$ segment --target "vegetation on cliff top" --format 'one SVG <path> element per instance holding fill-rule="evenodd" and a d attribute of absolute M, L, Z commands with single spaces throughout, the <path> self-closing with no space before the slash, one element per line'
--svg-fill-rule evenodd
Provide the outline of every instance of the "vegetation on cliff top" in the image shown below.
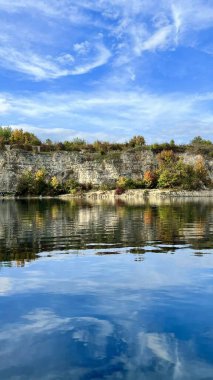
<path fill-rule="evenodd" d="M 155 153 L 159 153 L 164 150 L 172 150 L 177 153 L 185 152 L 194 153 L 200 153 L 209 157 L 213 157 L 213 141 L 203 139 L 199 136 L 195 137 L 189 144 L 181 145 L 176 144 L 173 140 L 161 144 L 157 143 L 147 145 L 143 136 L 134 136 L 129 141 L 122 143 L 115 143 L 104 141 L 96 141 L 92 143 L 87 143 L 84 139 L 76 138 L 70 141 L 58 142 L 54 142 L 49 139 L 43 142 L 36 136 L 32 133 L 24 131 L 21 129 L 12 129 L 9 127 L 0 127 L 0 147 L 3 148 L 7 145 L 9 145 L 13 148 L 17 148 L 32 151 L 38 145 L 41 152 L 62 151 L 82 151 L 86 153 L 95 153 L 100 156 L 106 156 L 126 151 L 132 151 L 149 150 Z"/>

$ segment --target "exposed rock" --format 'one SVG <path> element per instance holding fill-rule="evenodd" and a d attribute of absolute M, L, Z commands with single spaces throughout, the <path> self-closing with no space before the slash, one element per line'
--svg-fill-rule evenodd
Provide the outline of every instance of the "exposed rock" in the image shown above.
<path fill-rule="evenodd" d="M 143 175 L 146 170 L 151 170 L 157 167 L 157 163 L 156 156 L 150 151 L 144 150 L 140 152 L 132 153 L 125 152 L 119 154 L 113 158 L 108 157 L 99 159 L 96 159 L 94 154 L 91 153 L 89 158 L 87 152 L 63 152 L 65 151 L 42 153 L 11 149 L 0 150 L 0 192 L 15 193 L 19 177 L 27 170 L 37 171 L 39 169 L 44 168 L 49 177 L 55 176 L 61 181 L 72 178 L 83 184 L 90 184 L 97 186 L 108 183 L 114 183 L 120 176 L 129 177 L 136 179 L 142 179 Z M 184 161 L 191 163 L 195 163 L 199 156 L 183 154 Z M 206 165 L 209 171 L 211 177 L 213 180 L 213 159 L 207 161 Z"/>

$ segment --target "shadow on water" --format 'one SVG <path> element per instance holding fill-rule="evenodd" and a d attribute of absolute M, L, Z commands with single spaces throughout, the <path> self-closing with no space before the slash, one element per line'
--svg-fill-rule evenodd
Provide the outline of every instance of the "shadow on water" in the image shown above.
<path fill-rule="evenodd" d="M 173 252 L 177 250 L 179 245 L 188 245 L 196 251 L 196 255 L 202 255 L 204 248 L 213 248 L 213 202 L 171 202 L 155 205 L 147 203 L 139 204 L 130 204 L 120 201 L 110 204 L 102 202 L 96 203 L 89 203 L 75 200 L 69 201 L 53 200 L 20 200 L 16 201 L 8 200 L 0 201 L 0 261 L 6 263 L 3 265 L 9 265 L 10 261 L 16 261 L 17 265 L 24 265 L 24 262 L 38 258 L 40 252 L 62 251 L 66 252 L 74 250 L 93 249 L 99 250 L 96 254 L 121 253 L 117 248 L 132 247 L 128 252 L 135 254 L 143 254 L 149 250 L 153 252 Z M 116 252 L 111 250 L 112 246 L 116 246 Z"/>

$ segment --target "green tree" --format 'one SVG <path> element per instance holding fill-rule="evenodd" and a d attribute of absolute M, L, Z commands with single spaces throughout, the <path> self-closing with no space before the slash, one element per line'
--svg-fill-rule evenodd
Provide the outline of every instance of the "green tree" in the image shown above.
<path fill-rule="evenodd" d="M 1 143 L 9 143 L 12 131 L 12 130 L 9 126 L 7 127 L 0 127 L 0 139 Z"/>

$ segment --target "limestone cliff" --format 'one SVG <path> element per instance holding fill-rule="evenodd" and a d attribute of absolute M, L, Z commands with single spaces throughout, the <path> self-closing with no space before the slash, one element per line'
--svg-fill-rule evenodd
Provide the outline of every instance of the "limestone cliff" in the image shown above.
<path fill-rule="evenodd" d="M 105 158 L 97 157 L 95 154 L 83 152 L 64 152 L 64 151 L 44 153 L 36 153 L 15 149 L 0 150 L 0 192 L 15 193 L 18 179 L 24 171 L 29 170 L 36 171 L 39 169 L 44 168 L 50 177 L 55 176 L 61 181 L 71 178 L 75 179 L 80 183 L 96 185 L 100 185 L 106 183 L 113 183 L 121 176 L 130 177 L 134 179 L 138 179 L 143 178 L 143 175 L 146 170 L 153 169 L 157 166 L 156 156 L 150 151 L 146 150 L 134 153 L 125 152 L 117 154 L 112 154 Z M 183 154 L 184 161 L 192 164 L 196 162 L 198 156 Z M 213 180 L 213 159 L 206 161 L 206 165 Z"/>

